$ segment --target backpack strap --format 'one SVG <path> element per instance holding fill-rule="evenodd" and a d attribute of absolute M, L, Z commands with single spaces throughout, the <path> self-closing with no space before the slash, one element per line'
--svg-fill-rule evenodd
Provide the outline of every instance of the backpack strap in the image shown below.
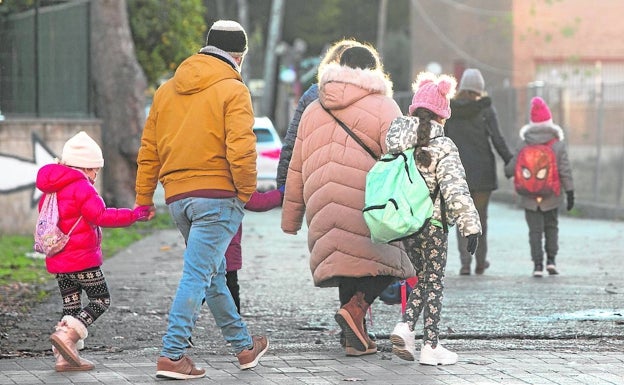
<path fill-rule="evenodd" d="M 348 134 L 350 136 L 365 150 L 376 160 L 378 159 L 377 155 L 367 146 L 364 143 L 349 127 L 330 112 L 331 111 L 321 104 L 322 108 L 331 116 L 335 119 L 335 120 Z"/>
<path fill-rule="evenodd" d="M 446 219 L 446 206 L 444 198 L 440 190 L 440 186 L 438 182 L 433 192 L 429 195 L 434 203 L 439 193 L 440 197 L 440 202 L 441 220 L 444 232 L 444 233 L 448 233 L 448 225 Z M 415 153 L 413 154 L 413 160 L 417 165 Z M 421 172 L 421 177 L 425 178 Z M 420 169 L 419 171 L 417 167 L 417 169 L 420 174 Z M 413 148 L 416 149 L 416 147 Z"/>
<path fill-rule="evenodd" d="M 408 296 L 407 291 L 407 285 L 406 280 L 402 280 L 400 281 L 401 289 L 400 288 L 401 296 L 401 314 L 405 313 Z"/>
<path fill-rule="evenodd" d="M 70 236 L 82 218 L 82 216 L 80 216 L 71 228 L 67 234 L 69 236 Z"/>

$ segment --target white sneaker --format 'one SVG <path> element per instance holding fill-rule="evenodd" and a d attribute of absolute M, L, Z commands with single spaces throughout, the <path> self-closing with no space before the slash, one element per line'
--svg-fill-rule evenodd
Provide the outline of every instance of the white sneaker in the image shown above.
<path fill-rule="evenodd" d="M 81 339 L 76 342 L 76 349 L 79 350 L 83 350 L 85 346 L 84 343 L 84 339 Z"/>
<path fill-rule="evenodd" d="M 424 344 L 421 349 L 420 354 L 420 364 L 429 365 L 449 365 L 456 364 L 458 360 L 458 355 L 455 353 L 448 350 L 439 343 L 436 348 L 432 348 L 431 344 Z"/>
<path fill-rule="evenodd" d="M 411 361 L 415 361 L 415 332 L 409 330 L 408 324 L 404 322 L 398 322 L 390 336 L 390 340 L 393 344 L 392 351 L 395 355 L 404 360 Z"/>

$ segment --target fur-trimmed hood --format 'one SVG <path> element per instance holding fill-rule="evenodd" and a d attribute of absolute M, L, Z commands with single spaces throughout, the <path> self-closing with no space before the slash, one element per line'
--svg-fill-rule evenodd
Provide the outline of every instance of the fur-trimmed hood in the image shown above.
<path fill-rule="evenodd" d="M 393 84 L 389 77 L 380 70 L 353 68 L 342 66 L 336 63 L 332 63 L 325 66 L 320 74 L 319 89 L 320 90 L 319 97 L 324 106 L 330 109 L 341 109 L 370 94 L 379 94 L 392 97 L 393 93 Z"/>
<path fill-rule="evenodd" d="M 538 144 L 545 143 L 555 137 L 562 142 L 564 138 L 564 133 L 561 127 L 553 123 L 539 123 L 537 124 L 531 123 L 524 126 L 520 129 L 519 134 L 520 138 L 528 144 Z"/>

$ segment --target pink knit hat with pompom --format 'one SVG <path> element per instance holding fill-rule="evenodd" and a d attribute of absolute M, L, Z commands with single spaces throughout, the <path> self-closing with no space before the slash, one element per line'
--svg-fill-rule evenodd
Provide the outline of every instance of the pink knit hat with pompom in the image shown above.
<path fill-rule="evenodd" d="M 409 110 L 410 116 L 418 107 L 426 108 L 442 118 L 447 119 L 451 116 L 450 100 L 454 95 L 456 90 L 457 82 L 454 77 L 447 75 L 441 75 L 437 78 L 435 74 L 428 72 L 421 72 L 417 77 L 416 81 L 411 85 L 414 91 L 414 95 Z"/>
<path fill-rule="evenodd" d="M 544 100 L 540 97 L 533 97 L 531 101 L 530 122 L 534 124 L 546 124 L 552 122 L 552 115 L 550 110 L 548 106 Z"/>

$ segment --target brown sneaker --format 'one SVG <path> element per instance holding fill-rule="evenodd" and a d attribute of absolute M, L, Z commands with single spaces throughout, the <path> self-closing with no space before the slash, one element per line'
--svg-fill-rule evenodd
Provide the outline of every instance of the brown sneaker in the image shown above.
<path fill-rule="evenodd" d="M 264 336 L 252 336 L 253 345 L 252 349 L 247 349 L 237 354 L 237 357 L 239 362 L 239 366 L 241 370 L 249 369 L 257 366 L 259 360 L 264 354 L 268 350 L 269 344 L 268 339 Z"/>
<path fill-rule="evenodd" d="M 175 361 L 163 356 L 159 357 L 157 363 L 157 369 L 156 376 L 157 378 L 180 379 L 191 379 L 205 377 L 205 369 L 196 368 L 192 360 L 184 354 L 180 359 Z"/>

